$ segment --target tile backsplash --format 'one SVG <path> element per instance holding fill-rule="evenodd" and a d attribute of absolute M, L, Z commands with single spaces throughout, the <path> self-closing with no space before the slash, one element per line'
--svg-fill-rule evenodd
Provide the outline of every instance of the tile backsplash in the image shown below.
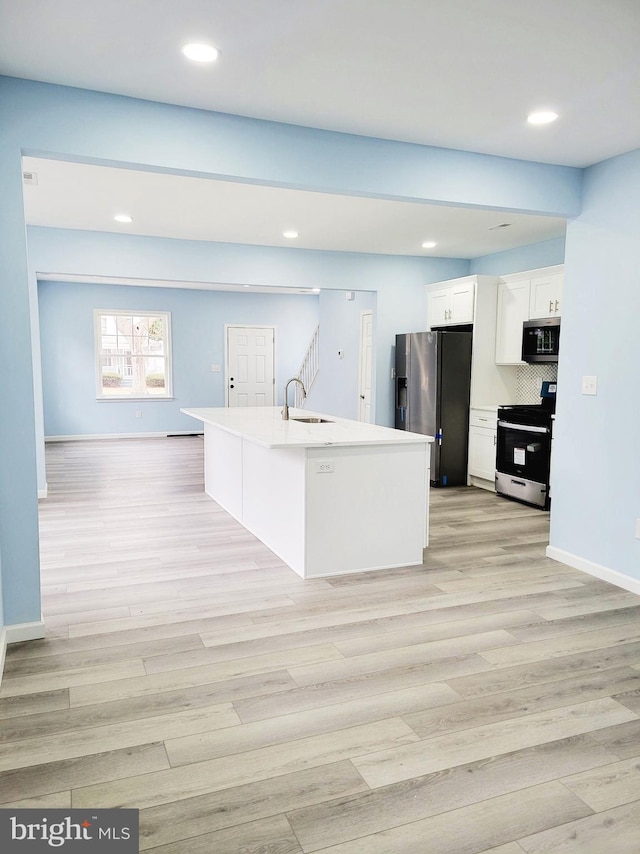
<path fill-rule="evenodd" d="M 540 391 L 542 380 L 553 381 L 557 381 L 557 363 L 541 363 L 539 364 L 529 364 L 517 367 L 516 395 L 516 403 L 521 404 L 536 404 L 540 402 Z"/>

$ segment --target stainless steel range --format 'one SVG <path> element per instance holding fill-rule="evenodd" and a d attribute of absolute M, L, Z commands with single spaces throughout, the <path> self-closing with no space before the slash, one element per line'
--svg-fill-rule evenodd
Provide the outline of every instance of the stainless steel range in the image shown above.
<path fill-rule="evenodd" d="M 556 383 L 544 382 L 542 388 L 542 402 L 537 405 L 514 405 L 498 407 L 496 466 L 496 493 L 546 510 L 550 507 L 549 484 L 553 416 L 555 409 Z"/>

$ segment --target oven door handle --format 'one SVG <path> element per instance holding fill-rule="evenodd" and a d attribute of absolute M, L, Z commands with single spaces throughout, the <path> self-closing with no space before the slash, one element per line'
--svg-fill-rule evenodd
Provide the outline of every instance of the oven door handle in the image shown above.
<path fill-rule="evenodd" d="M 549 428 L 540 426 L 517 424 L 498 420 L 498 427 L 517 430 L 523 432 L 540 433 L 545 434 L 550 432 Z"/>

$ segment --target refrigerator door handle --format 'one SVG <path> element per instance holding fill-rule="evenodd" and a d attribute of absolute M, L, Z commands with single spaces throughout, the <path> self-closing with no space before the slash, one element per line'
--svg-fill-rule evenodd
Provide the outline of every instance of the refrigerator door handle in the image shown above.
<path fill-rule="evenodd" d="M 439 428 L 437 432 L 436 431 L 435 439 L 441 447 L 442 443 L 442 437 L 443 435 L 442 428 Z"/>

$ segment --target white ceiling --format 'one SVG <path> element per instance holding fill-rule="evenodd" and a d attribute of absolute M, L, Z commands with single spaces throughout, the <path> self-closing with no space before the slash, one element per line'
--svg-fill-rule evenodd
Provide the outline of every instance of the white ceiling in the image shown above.
<path fill-rule="evenodd" d="M 210 241 L 387 254 L 470 258 L 564 235 L 565 219 L 447 207 L 300 191 L 25 157 L 22 168 L 37 175 L 37 184 L 24 186 L 26 220 L 29 224 Z M 117 224 L 112 218 L 123 211 L 133 216 L 132 224 Z M 300 233 L 297 240 L 285 239 L 281 232 L 292 227 Z M 425 251 L 420 244 L 427 239 L 437 240 L 437 248 Z M 494 228 L 509 222 L 508 228 Z"/>
<path fill-rule="evenodd" d="M 640 0 L 333 0 L 55 0 L 0 0 L 0 73 L 10 75 L 278 121 L 545 162 L 583 166 L 640 146 Z M 163 210 L 153 225 L 143 205 L 163 191 L 136 184 L 149 176 L 128 175 L 129 192 L 141 202 L 131 230 L 147 234 L 171 228 L 171 235 L 234 241 L 234 217 L 215 225 L 210 200 L 221 193 L 233 209 L 245 206 L 247 193 L 265 214 L 243 232 L 241 241 L 280 245 L 281 225 L 272 214 L 301 217 L 299 245 L 368 251 L 374 242 L 379 251 L 424 254 L 414 247 L 415 234 L 424 240 L 436 214 L 438 255 L 477 256 L 509 246 L 472 242 L 487 226 L 484 212 L 477 223 L 464 211 L 276 190 L 210 182 L 189 185 L 211 218 L 205 238 L 201 216 L 189 232 L 178 235 L 176 211 Z M 180 54 L 180 45 L 191 40 L 211 41 L 222 51 L 219 60 L 211 66 L 193 65 Z M 115 196 L 101 196 L 92 220 L 85 209 L 76 216 L 85 227 L 113 230 L 113 225 L 98 225 L 105 208 L 124 204 Z M 545 239 L 544 224 L 534 217 L 517 217 L 523 232 L 511 246 Z M 531 108 L 554 108 L 561 116 L 552 126 L 533 128 L 524 121 Z M 45 216 L 47 184 L 38 187 L 40 214 L 27 201 L 32 216 Z M 83 205 L 80 183 L 71 177 L 69 203 Z M 330 234 L 326 222 L 337 214 L 350 225 Z M 467 245 L 454 247 L 455 236 L 469 229 Z M 499 239 L 516 236 L 516 221 L 510 226 Z M 176 188 L 177 203 L 184 205 L 184 193 Z M 498 238 L 494 232 L 486 233 L 487 242 Z M 367 242 L 367 229 L 376 237 Z"/>

